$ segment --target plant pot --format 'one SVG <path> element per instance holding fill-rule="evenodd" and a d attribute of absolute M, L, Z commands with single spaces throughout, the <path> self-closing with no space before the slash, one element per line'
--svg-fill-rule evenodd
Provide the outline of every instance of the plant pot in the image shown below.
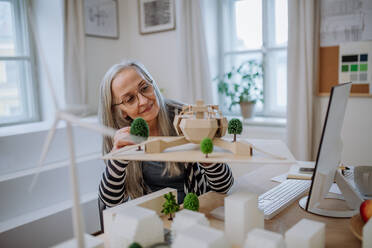
<path fill-rule="evenodd" d="M 254 114 L 254 112 L 255 102 L 240 102 L 241 114 L 242 115 L 244 119 L 252 118 Z"/>

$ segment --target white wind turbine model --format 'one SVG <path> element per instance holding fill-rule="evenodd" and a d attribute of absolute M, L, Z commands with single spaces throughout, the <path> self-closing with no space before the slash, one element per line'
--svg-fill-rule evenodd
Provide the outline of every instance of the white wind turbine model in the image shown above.
<path fill-rule="evenodd" d="M 63 246 L 76 247 L 82 248 L 85 247 L 85 241 L 96 248 L 98 243 L 91 240 L 85 240 L 84 235 L 84 226 L 81 212 L 79 195 L 78 180 L 76 169 L 76 165 L 72 124 L 98 132 L 106 136 L 113 137 L 115 133 L 114 129 L 85 122 L 78 117 L 72 114 L 67 110 L 61 109 L 58 104 L 56 95 L 52 84 L 52 80 L 49 69 L 44 56 L 36 30 L 32 18 L 31 11 L 29 8 L 29 14 L 31 29 L 33 32 L 36 46 L 40 54 L 41 65 L 45 67 L 48 87 L 52 98 L 55 110 L 55 116 L 54 121 L 44 144 L 38 166 L 38 171 L 34 177 L 29 191 L 31 191 L 36 182 L 50 145 L 56 131 L 59 121 L 65 121 L 67 134 L 70 158 L 70 176 L 73 192 L 73 209 L 72 207 L 73 224 L 75 240 L 71 240 L 67 243 L 63 243 Z"/>

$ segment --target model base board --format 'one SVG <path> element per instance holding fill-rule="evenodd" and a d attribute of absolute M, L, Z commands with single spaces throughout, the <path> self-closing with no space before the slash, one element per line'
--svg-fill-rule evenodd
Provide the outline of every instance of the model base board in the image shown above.
<path fill-rule="evenodd" d="M 190 162 L 213 163 L 228 163 L 232 162 L 257 163 L 294 163 L 294 161 L 290 159 L 266 152 L 261 149 L 259 149 L 245 141 L 237 141 L 238 146 L 246 148 L 246 153 L 241 152 L 239 148 L 230 141 L 226 139 L 216 139 L 216 146 L 212 153 L 208 154 L 208 159 L 200 150 L 200 145 L 190 143 L 168 148 L 161 152 L 157 153 L 149 153 L 143 150 L 139 152 L 137 149 L 138 145 L 127 146 L 114 152 L 109 153 L 102 158 L 107 159 L 116 159 L 132 161 L 153 161 L 176 162 Z M 172 139 L 177 143 L 182 143 L 182 137 L 165 137 L 161 139 L 170 143 Z M 155 142 L 150 139 L 147 141 L 142 143 L 145 147 L 146 143 Z M 250 146 L 253 148 L 253 156 L 251 156 Z M 217 144 L 222 146 L 224 144 L 225 149 L 217 146 Z M 236 155 L 230 150 L 236 150 Z"/>

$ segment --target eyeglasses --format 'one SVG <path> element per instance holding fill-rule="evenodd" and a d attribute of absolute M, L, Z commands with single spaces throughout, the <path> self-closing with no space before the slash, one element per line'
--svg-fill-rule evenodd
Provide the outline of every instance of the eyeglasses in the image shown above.
<path fill-rule="evenodd" d="M 132 108 L 139 105 L 138 104 L 139 100 L 138 95 L 139 94 L 147 98 L 154 96 L 154 90 L 153 85 L 147 82 L 143 83 L 138 87 L 137 92 L 133 93 L 129 93 L 123 96 L 123 97 L 120 103 L 114 104 L 111 106 L 117 106 L 121 104 L 128 108 Z"/>

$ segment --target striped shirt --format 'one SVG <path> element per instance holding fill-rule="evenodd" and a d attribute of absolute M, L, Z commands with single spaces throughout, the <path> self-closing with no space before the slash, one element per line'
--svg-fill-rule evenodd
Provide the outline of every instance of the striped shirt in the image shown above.
<path fill-rule="evenodd" d="M 228 165 L 223 163 L 218 163 L 205 166 L 196 162 L 194 163 L 189 163 L 185 165 L 184 190 L 186 194 L 191 192 L 196 194 L 199 196 L 209 191 L 213 191 L 223 193 L 227 193 L 233 184 L 234 180 L 232 173 Z M 127 162 L 113 160 L 109 160 L 103 174 L 99 188 L 99 196 L 100 198 L 106 206 L 111 207 L 118 205 L 129 200 L 129 197 L 125 187 L 126 173 Z"/>

